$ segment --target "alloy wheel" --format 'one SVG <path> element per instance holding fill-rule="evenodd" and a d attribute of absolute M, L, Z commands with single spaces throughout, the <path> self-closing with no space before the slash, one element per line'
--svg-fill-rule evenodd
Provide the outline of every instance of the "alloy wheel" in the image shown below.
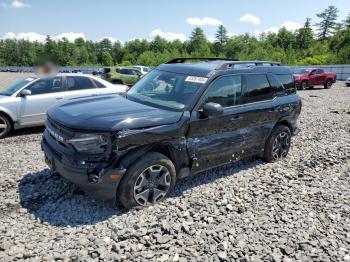
<path fill-rule="evenodd" d="M 169 170 L 165 166 L 161 165 L 152 165 L 144 170 L 138 177 L 134 185 L 134 197 L 136 202 L 140 205 L 145 206 L 154 204 L 161 201 L 167 194 L 170 188 L 171 182 L 171 176 Z"/>
<path fill-rule="evenodd" d="M 278 134 L 274 142 L 273 147 L 272 154 L 273 152 L 273 158 L 276 160 L 283 158 L 287 156 L 290 145 L 290 138 L 288 133 L 286 132 L 282 132 Z"/>
<path fill-rule="evenodd" d="M 0 117 L 0 136 L 1 136 L 5 133 L 8 128 L 8 124 L 5 118 L 1 116 Z"/>

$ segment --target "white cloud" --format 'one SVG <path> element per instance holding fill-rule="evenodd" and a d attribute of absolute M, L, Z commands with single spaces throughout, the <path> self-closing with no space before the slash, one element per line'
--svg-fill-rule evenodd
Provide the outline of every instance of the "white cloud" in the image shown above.
<path fill-rule="evenodd" d="M 281 26 L 281 27 L 285 27 L 286 29 L 290 31 L 294 31 L 302 27 L 302 25 L 296 22 L 291 21 L 288 21 L 284 22 Z"/>
<path fill-rule="evenodd" d="M 257 17 L 251 14 L 248 13 L 240 17 L 240 21 L 242 22 L 246 22 L 251 23 L 257 25 L 261 24 L 261 20 Z"/>
<path fill-rule="evenodd" d="M 1 38 L 6 39 L 21 39 L 33 42 L 37 41 L 43 43 L 45 42 L 47 36 L 45 35 L 34 32 L 20 33 L 16 34 L 12 32 L 8 32 Z M 76 39 L 81 37 L 81 38 L 85 39 L 85 35 L 82 33 L 75 33 L 69 32 L 67 33 L 63 33 L 55 36 L 51 36 L 51 39 L 56 40 L 61 40 L 65 38 L 69 41 L 73 42 Z"/>
<path fill-rule="evenodd" d="M 186 35 L 185 35 L 182 33 L 164 32 L 162 30 L 158 29 L 153 29 L 149 35 L 149 36 L 155 38 L 153 37 L 159 36 L 165 39 L 170 41 L 175 40 L 177 39 L 181 41 L 185 41 L 187 39 Z"/>
<path fill-rule="evenodd" d="M 84 40 L 86 39 L 84 34 L 83 33 L 79 33 L 67 32 L 68 33 L 63 33 L 56 36 L 51 37 L 55 40 L 63 40 L 61 39 L 65 38 L 69 41 L 72 42 L 76 39 L 79 38 L 83 38 Z"/>
<path fill-rule="evenodd" d="M 200 18 L 196 17 L 191 17 L 186 19 L 186 22 L 190 24 L 190 25 L 199 26 L 209 25 L 210 26 L 217 26 L 223 24 L 219 19 L 207 17 Z"/>
<path fill-rule="evenodd" d="M 271 33 L 278 33 L 279 29 L 283 27 L 284 27 L 289 31 L 294 31 L 302 27 L 302 25 L 296 22 L 292 21 L 286 21 L 283 23 L 278 27 L 277 26 L 268 28 L 262 31 L 258 30 L 255 30 L 254 33 L 257 37 L 258 36 L 262 33 L 270 34 Z"/>
<path fill-rule="evenodd" d="M 107 39 L 113 43 L 119 42 L 123 44 L 124 42 L 121 40 L 114 37 L 108 36 L 106 36 L 98 40 L 99 42 L 105 39 Z"/>
<path fill-rule="evenodd" d="M 11 7 L 16 8 L 29 8 L 32 6 L 29 4 L 25 4 L 25 3 L 18 0 L 13 0 L 11 4 Z"/>

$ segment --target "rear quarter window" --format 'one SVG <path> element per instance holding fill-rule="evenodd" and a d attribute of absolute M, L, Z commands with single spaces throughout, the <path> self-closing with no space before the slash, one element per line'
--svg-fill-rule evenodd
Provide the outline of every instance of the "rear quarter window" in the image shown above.
<path fill-rule="evenodd" d="M 275 75 L 283 85 L 286 90 L 291 91 L 295 91 L 295 84 L 293 76 L 290 74 L 283 74 L 281 75 Z"/>
<path fill-rule="evenodd" d="M 273 97 L 273 89 L 270 84 L 265 74 L 246 74 L 248 75 L 243 75 L 242 81 L 243 91 L 243 100 L 242 98 L 243 103 L 249 103 L 262 101 L 270 99 Z"/>

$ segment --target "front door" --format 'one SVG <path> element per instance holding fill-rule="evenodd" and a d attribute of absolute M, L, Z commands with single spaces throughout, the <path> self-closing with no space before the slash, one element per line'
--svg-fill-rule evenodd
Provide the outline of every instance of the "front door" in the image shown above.
<path fill-rule="evenodd" d="M 17 106 L 19 117 L 20 125 L 23 126 L 42 125 L 45 121 L 46 113 L 49 107 L 56 105 L 59 102 L 64 98 L 66 94 L 64 85 L 61 77 L 49 77 L 47 78 L 43 78 L 38 80 L 26 88 L 31 91 L 31 95 L 24 96 L 20 96 L 18 101 Z"/>
<path fill-rule="evenodd" d="M 245 122 L 244 108 L 240 107 L 241 99 L 241 75 L 234 75 L 230 76 L 224 76 L 219 78 L 210 86 L 208 91 L 204 96 L 202 104 L 211 102 L 220 104 L 224 109 L 223 115 L 217 116 L 204 117 L 200 112 L 192 112 L 187 145 L 188 151 L 193 161 L 193 171 L 199 171 L 228 162 L 235 160 L 242 152 L 245 142 L 243 138 L 247 136 L 247 131 L 244 127 L 243 123 Z"/>

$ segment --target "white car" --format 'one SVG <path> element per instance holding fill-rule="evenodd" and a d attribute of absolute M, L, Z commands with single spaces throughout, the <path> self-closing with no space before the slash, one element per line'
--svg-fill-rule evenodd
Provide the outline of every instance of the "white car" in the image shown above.
<path fill-rule="evenodd" d="M 29 77 L 0 90 L 0 138 L 4 137 L 13 129 L 18 129 L 26 127 L 39 126 L 44 125 L 46 114 L 48 108 L 57 104 L 62 101 L 73 98 L 85 96 L 95 96 L 107 94 L 115 94 L 127 92 L 128 87 L 124 85 L 114 85 L 104 80 L 90 75 L 76 74 L 64 74 L 51 76 L 45 76 L 41 77 L 37 76 Z"/>
<path fill-rule="evenodd" d="M 350 77 L 348 77 L 345 82 L 346 86 L 349 87 L 350 87 Z"/>
<path fill-rule="evenodd" d="M 151 71 L 152 70 L 148 67 L 144 66 L 132 66 L 132 68 L 138 69 L 142 74 L 143 75 L 147 74 L 150 70 Z"/>

